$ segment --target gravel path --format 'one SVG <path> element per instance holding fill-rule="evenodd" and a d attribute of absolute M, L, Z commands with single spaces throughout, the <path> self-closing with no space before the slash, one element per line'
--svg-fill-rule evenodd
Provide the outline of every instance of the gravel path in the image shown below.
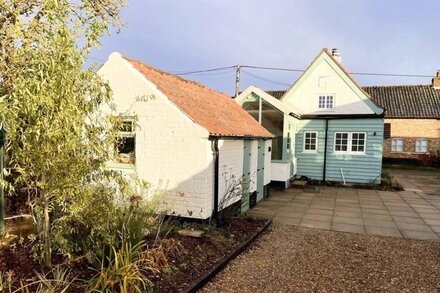
<path fill-rule="evenodd" d="M 273 224 L 269 231 L 257 240 L 252 247 L 235 259 L 229 265 L 201 290 L 201 292 L 343 292 L 373 292 L 440 292 L 440 243 L 375 236 L 344 233 Z"/>

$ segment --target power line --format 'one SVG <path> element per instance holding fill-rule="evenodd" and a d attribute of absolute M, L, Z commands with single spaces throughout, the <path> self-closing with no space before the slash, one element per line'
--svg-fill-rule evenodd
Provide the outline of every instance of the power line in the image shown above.
<path fill-rule="evenodd" d="M 406 74 L 388 73 L 354 72 L 349 73 L 353 75 L 373 76 L 377 76 L 400 77 L 408 77 L 429 78 L 433 75 L 413 74 Z M 276 67 L 258 66 L 252 65 L 240 65 L 241 68 L 257 69 L 266 70 L 280 71 L 295 72 L 303 72 L 306 70 L 302 69 Z M 236 66 L 228 66 L 226 67 L 222 67 L 203 70 L 191 71 L 176 73 L 176 75 L 186 75 L 200 73 L 215 71 L 225 69 L 229 69 L 236 68 Z"/>
<path fill-rule="evenodd" d="M 227 69 L 231 69 L 236 67 L 234 66 L 225 66 L 227 67 L 222 67 L 209 69 L 193 71 L 188 71 L 184 72 L 174 73 L 176 75 L 187 75 L 201 73 L 217 71 Z"/>
<path fill-rule="evenodd" d="M 280 85 L 286 86 L 290 86 L 292 84 L 289 84 L 277 81 L 271 79 L 265 78 L 249 72 L 249 71 L 242 69 L 242 72 L 250 76 L 261 80 L 264 81 L 275 84 Z"/>
<path fill-rule="evenodd" d="M 350 72 L 350 74 L 355 75 L 377 76 L 385 76 L 406 77 L 432 77 L 432 75 L 411 74 L 405 74 L 385 73 L 376 73 L 356 72 Z M 243 65 L 240 67 L 245 68 L 259 69 L 268 70 L 282 71 L 299 72 L 303 72 L 306 70 L 300 69 L 287 68 L 271 67 L 258 66 L 248 65 Z"/>

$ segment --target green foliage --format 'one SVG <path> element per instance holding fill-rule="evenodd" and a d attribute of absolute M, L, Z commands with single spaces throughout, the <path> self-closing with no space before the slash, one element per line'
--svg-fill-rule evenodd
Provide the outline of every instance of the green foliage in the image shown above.
<path fill-rule="evenodd" d="M 9 192 L 13 194 L 18 190 L 27 192 L 32 213 L 38 228 L 37 238 L 39 245 L 35 246 L 44 265 L 50 266 L 53 246 L 51 230 L 56 229 L 57 220 L 72 213 L 70 202 L 79 203 L 87 198 L 87 189 L 112 176 L 105 171 L 105 162 L 111 158 L 112 154 L 111 150 L 117 130 L 118 119 L 103 114 L 102 107 L 111 103 L 111 93 L 109 87 L 97 76 L 93 67 L 84 70 L 85 61 L 92 47 L 99 45 L 98 39 L 110 26 L 119 24 L 118 15 L 124 3 L 120 0 L 48 0 L 38 1 L 16 0 L 0 1 L 0 25 L 2 29 L 0 36 L 0 47 L 2 51 L 0 55 L 0 117 L 8 134 L 9 142 L 6 146 L 6 168 L 9 174 L 8 181 Z"/>
<path fill-rule="evenodd" d="M 149 267 L 144 264 L 142 256 L 145 245 L 142 241 L 137 244 L 133 245 L 129 243 L 123 243 L 119 249 L 113 248 L 109 256 L 100 260 L 100 266 L 94 278 L 90 281 L 89 288 L 90 292 L 119 292 L 123 293 L 136 292 L 145 292 L 152 291 L 152 284 L 145 274 Z"/>
<path fill-rule="evenodd" d="M 159 205 L 162 201 L 162 193 L 150 189 L 149 185 L 143 181 L 133 178 L 128 181 L 120 177 L 118 185 L 114 180 L 105 181 L 83 187 L 82 196 L 75 202 L 70 202 L 67 208 L 70 212 L 65 214 L 56 220 L 53 231 L 54 239 L 54 247 L 61 253 L 71 258 L 76 255 L 86 255 L 92 261 L 98 253 L 99 257 L 108 252 L 110 247 L 120 247 L 122 240 L 133 245 L 140 242 L 163 218 L 163 214 L 159 212 Z"/>

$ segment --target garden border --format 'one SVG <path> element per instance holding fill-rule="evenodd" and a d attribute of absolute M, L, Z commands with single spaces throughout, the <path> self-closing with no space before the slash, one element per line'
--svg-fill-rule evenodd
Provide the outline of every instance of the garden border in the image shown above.
<path fill-rule="evenodd" d="M 185 293 L 193 293 L 200 289 L 207 283 L 227 265 L 231 261 L 235 258 L 247 248 L 269 227 L 273 220 L 268 220 L 264 225 L 264 226 L 259 229 L 256 234 L 240 244 L 232 253 L 226 256 L 222 259 L 209 271 L 204 274 L 200 277 L 183 291 Z"/>

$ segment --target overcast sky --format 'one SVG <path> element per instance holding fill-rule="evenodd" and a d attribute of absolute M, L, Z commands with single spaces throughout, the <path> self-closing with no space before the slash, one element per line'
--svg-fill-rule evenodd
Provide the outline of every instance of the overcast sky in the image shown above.
<path fill-rule="evenodd" d="M 439 27 L 440 1 L 375 0 L 355 1 L 266 0 L 162 0 L 158 1 L 144 0 L 130 0 L 123 13 L 123 18 L 127 25 L 120 33 L 102 39 L 103 47 L 92 54 L 93 61 L 106 60 L 111 52 L 116 51 L 166 71 L 179 72 L 228 66 L 238 64 L 301 69 L 305 69 L 322 48 L 339 48 L 344 66 L 351 72 L 390 73 L 432 75 L 440 68 L 440 32 Z M 241 90 L 253 84 L 263 89 L 284 89 L 296 80 L 300 73 L 247 69 L 242 73 Z M 233 69 L 206 74 L 188 75 L 184 78 L 196 80 L 212 88 L 230 94 L 234 92 L 235 75 Z M 355 79 L 362 85 L 413 84 L 430 84 L 431 78 L 382 77 L 354 75 Z M 265 81 L 249 75 L 249 73 L 272 81 Z"/>

